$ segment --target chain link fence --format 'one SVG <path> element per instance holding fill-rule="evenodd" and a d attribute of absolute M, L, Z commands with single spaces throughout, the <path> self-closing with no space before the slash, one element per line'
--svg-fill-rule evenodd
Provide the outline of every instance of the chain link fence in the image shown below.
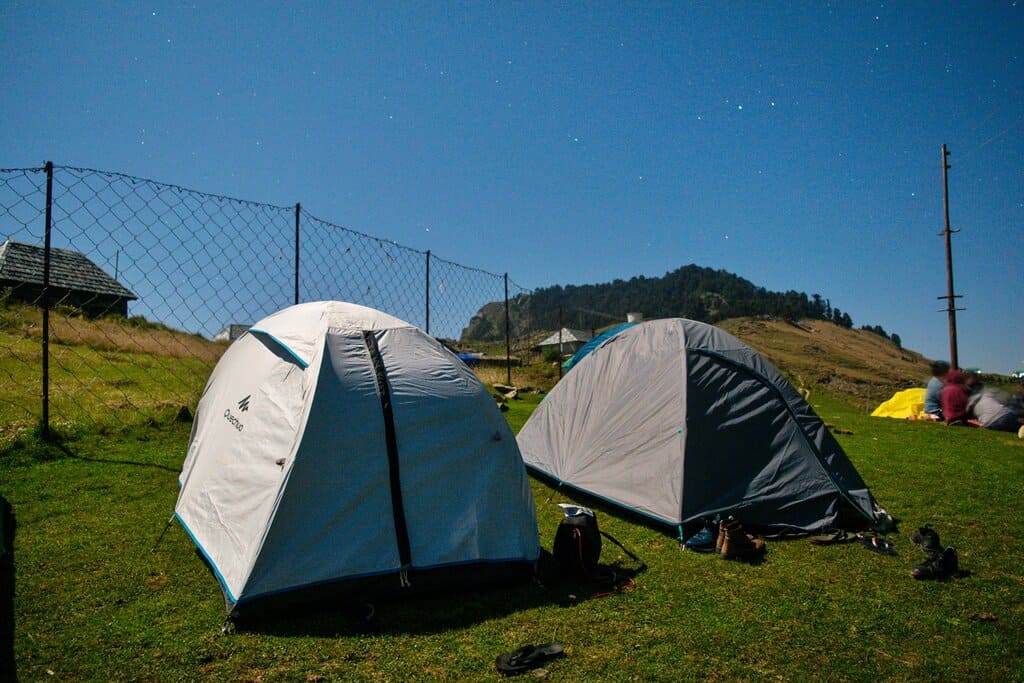
<path fill-rule="evenodd" d="M 417 325 L 439 338 L 458 340 L 476 311 L 528 292 L 507 277 L 472 268 L 317 218 L 296 205 L 276 206 L 215 195 L 117 173 L 48 164 L 42 168 L 0 169 L 0 416 L 6 437 L 39 424 L 68 430 L 80 425 L 127 424 L 175 416 L 184 405 L 193 409 L 211 369 L 232 339 L 260 318 L 296 302 L 337 299 L 377 308 Z M 506 333 L 503 347 L 491 345 L 506 363 L 513 344 Z"/>

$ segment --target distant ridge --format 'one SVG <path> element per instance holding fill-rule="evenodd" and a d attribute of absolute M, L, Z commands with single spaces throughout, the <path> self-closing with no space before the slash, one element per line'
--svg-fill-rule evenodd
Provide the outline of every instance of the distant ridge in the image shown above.
<path fill-rule="evenodd" d="M 770 291 L 728 271 L 711 269 L 691 264 L 657 277 L 636 276 L 626 281 L 619 279 L 601 284 L 554 286 L 537 289 L 533 293 L 521 295 L 511 301 L 509 313 L 512 337 L 519 338 L 538 332 L 559 328 L 559 307 L 563 308 L 563 325 L 583 329 L 596 329 L 625 320 L 628 311 L 641 312 L 645 318 L 683 317 L 713 323 L 730 318 L 765 315 L 794 321 L 804 319 L 828 320 L 846 328 L 852 327 L 853 320 L 820 295 L 793 291 L 781 292 Z M 492 302 L 482 307 L 473 317 L 462 333 L 462 340 L 495 341 L 504 338 L 504 302 Z M 889 338 L 882 327 L 868 328 L 876 334 Z M 892 338 L 899 345 L 898 335 Z"/>

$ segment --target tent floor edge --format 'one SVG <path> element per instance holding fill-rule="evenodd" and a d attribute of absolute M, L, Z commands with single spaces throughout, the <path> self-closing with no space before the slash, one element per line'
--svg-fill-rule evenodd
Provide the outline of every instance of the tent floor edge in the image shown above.
<path fill-rule="evenodd" d="M 344 579 L 286 590 L 272 594 L 241 599 L 229 608 L 228 618 L 241 626 L 251 625 L 258 627 L 262 620 L 283 617 L 308 615 L 312 613 L 343 612 L 364 613 L 365 604 L 371 602 L 389 602 L 441 593 L 453 589 L 484 590 L 495 587 L 529 583 L 534 580 L 536 561 L 523 559 L 499 562 L 474 562 L 456 565 L 428 568 L 415 568 L 410 572 L 415 579 L 409 587 L 399 587 L 400 570 L 372 576 L 353 579 Z"/>

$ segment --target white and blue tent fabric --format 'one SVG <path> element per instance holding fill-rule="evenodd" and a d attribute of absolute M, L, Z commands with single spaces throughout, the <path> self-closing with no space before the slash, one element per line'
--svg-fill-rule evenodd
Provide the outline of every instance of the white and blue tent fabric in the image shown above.
<path fill-rule="evenodd" d="M 624 330 L 637 324 L 634 322 L 626 322 L 608 329 L 589 340 L 571 357 L 563 363 L 563 367 L 566 371 L 570 370 L 591 352 L 606 340 Z"/>
<path fill-rule="evenodd" d="M 247 606 L 321 598 L 325 594 L 385 592 L 528 576 L 540 552 L 535 510 L 526 472 L 513 434 L 479 379 L 444 346 L 413 325 L 373 309 L 338 301 L 295 305 L 263 319 L 227 349 L 211 375 L 198 406 L 174 513 L 209 563 L 221 585 L 232 617 L 245 613 Z"/>
<path fill-rule="evenodd" d="M 683 318 L 648 321 L 619 330 L 584 356 L 544 399 L 516 437 L 528 468 L 555 481 L 672 528 L 728 513 L 753 526 L 814 531 L 856 523 L 871 526 L 878 511 L 870 491 L 826 426 L 786 379 L 766 359 L 735 337 L 710 325 Z"/>

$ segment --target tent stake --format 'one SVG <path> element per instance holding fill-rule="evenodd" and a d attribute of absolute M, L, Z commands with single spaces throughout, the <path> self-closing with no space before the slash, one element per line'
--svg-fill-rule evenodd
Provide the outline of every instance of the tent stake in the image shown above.
<path fill-rule="evenodd" d="M 151 550 L 151 553 L 155 553 L 164 536 L 175 518 L 173 514 L 168 520 L 160 534 Z"/>

